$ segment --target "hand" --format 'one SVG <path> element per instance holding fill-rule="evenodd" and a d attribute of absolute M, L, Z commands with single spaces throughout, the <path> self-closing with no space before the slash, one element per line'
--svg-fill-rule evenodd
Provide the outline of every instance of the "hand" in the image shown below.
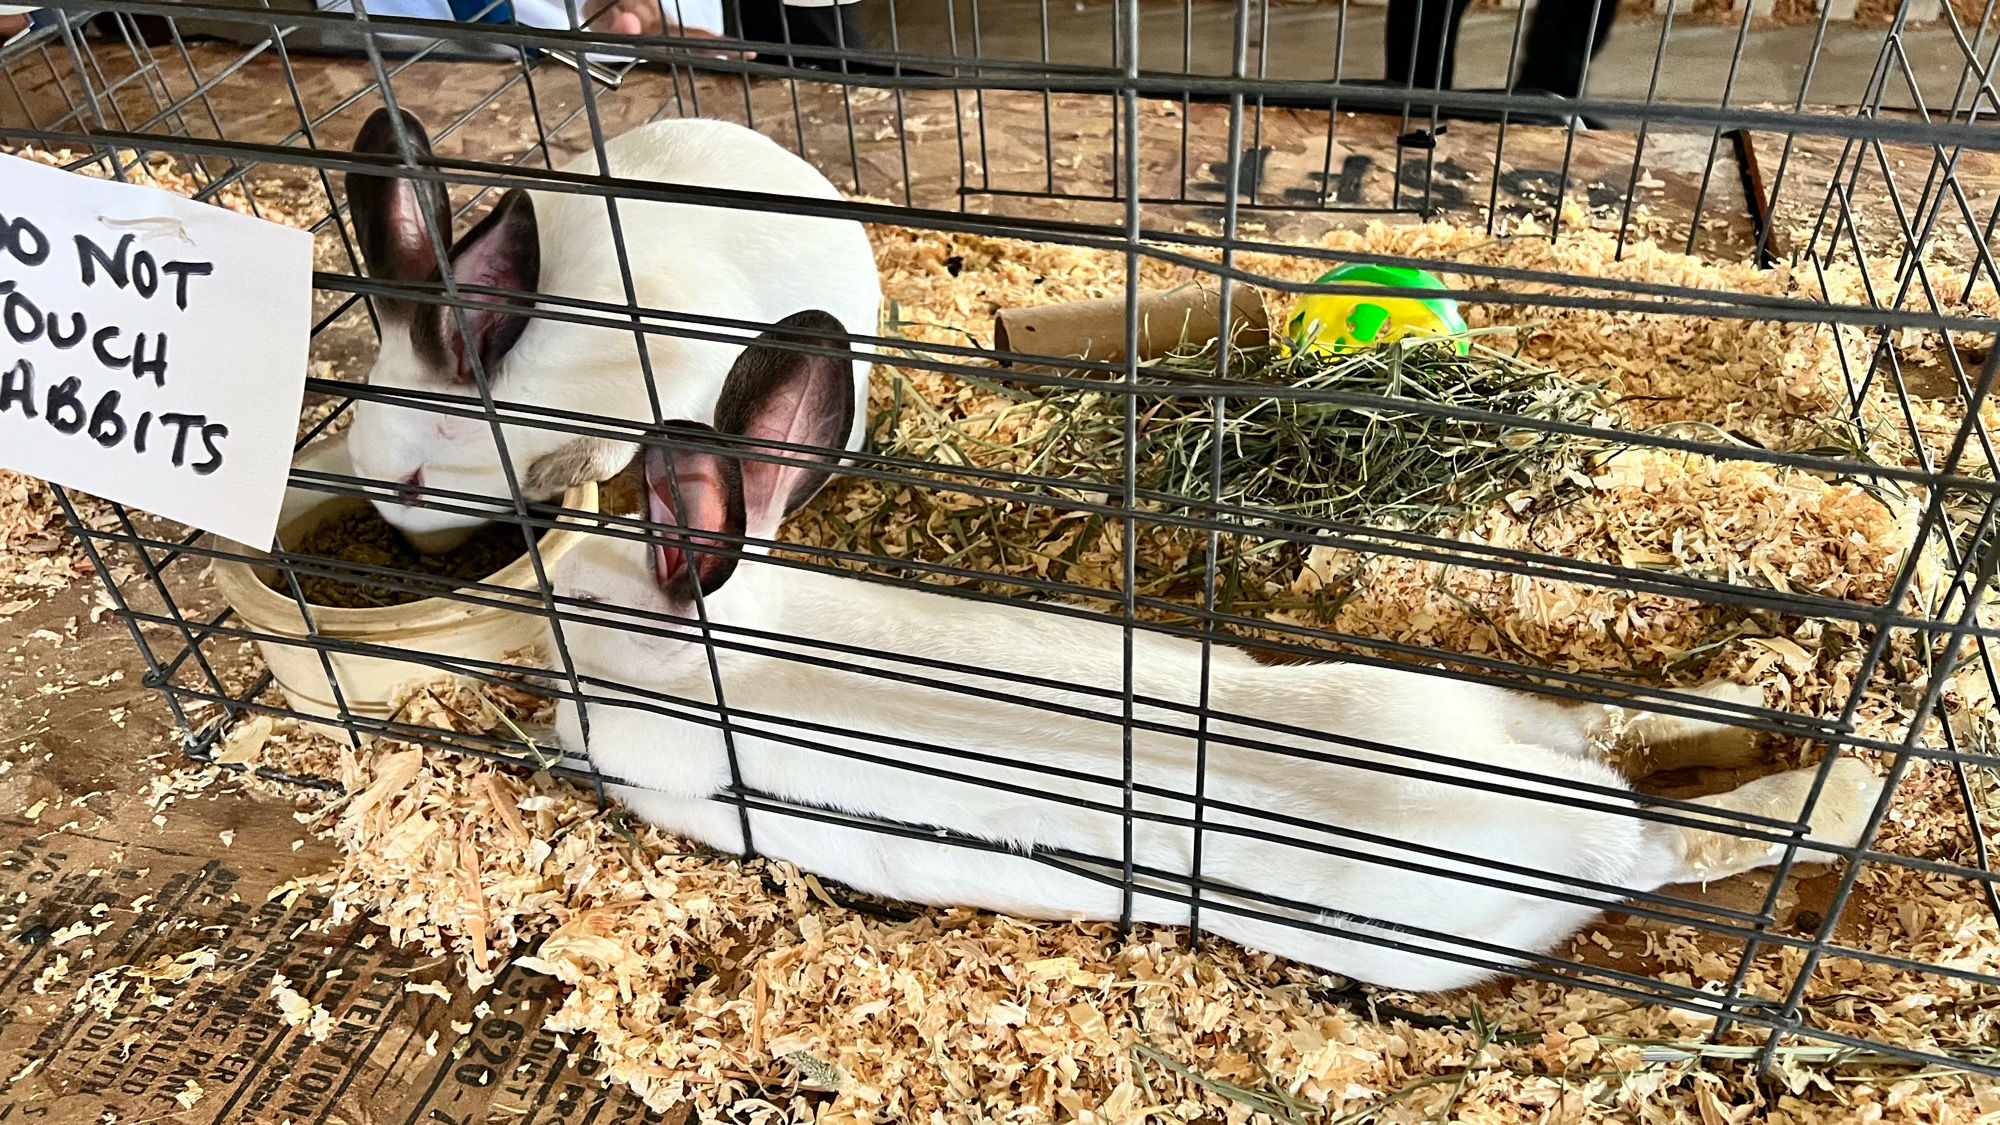
<path fill-rule="evenodd" d="M 595 30 L 605 30 L 617 35 L 642 36 L 675 35 L 690 38 L 723 38 L 712 32 L 695 28 L 683 28 L 674 20 L 666 16 L 663 8 L 673 0 L 618 0 L 605 0 L 584 22 L 584 27 Z M 715 51 L 696 52 L 706 57 L 751 59 L 756 57 L 754 51 Z"/>
<path fill-rule="evenodd" d="M 0 43 L 6 42 L 23 32 L 30 26 L 30 17 L 24 13 L 13 15 L 0 15 Z"/>

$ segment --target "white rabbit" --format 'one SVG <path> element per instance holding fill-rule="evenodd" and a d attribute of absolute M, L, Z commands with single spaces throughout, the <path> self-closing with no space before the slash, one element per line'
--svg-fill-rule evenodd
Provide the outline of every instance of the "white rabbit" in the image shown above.
<path fill-rule="evenodd" d="M 876 332 L 881 289 L 870 243 L 857 222 L 778 213 L 621 199 L 617 209 L 635 294 L 626 293 L 605 201 L 600 195 L 510 190 L 466 236 L 452 244 L 445 192 L 426 182 L 353 173 L 345 181 L 358 240 L 371 276 L 406 282 L 436 282 L 441 275 L 423 213 L 445 238 L 456 283 L 588 300 L 769 324 L 802 307 L 828 308 L 861 333 Z M 654 419 L 632 331 L 528 317 L 522 303 L 486 296 L 490 308 L 466 309 L 467 326 L 496 402 L 558 408 L 650 423 Z M 512 507 L 489 423 L 397 404 L 360 401 L 348 441 L 357 475 L 405 487 L 402 503 L 378 501 L 380 513 L 424 549 L 446 550 L 485 521 L 481 517 L 423 506 L 423 486 L 497 498 L 499 509 Z M 757 132 L 720 120 L 685 119 L 648 123 L 604 144 L 611 176 L 692 187 L 713 187 L 821 199 L 841 197 L 813 167 Z M 376 302 L 385 319 L 370 385 L 476 396 L 476 385 L 452 308 L 392 298 Z M 529 500 L 551 498 L 573 483 L 607 478 L 629 462 L 636 444 L 576 440 L 560 430 L 503 426 L 507 451 Z M 645 338 L 662 417 L 708 420 L 740 343 L 647 334 Z M 357 153 L 400 153 L 387 108 L 370 117 L 354 140 Z M 868 365 L 861 363 L 851 393 L 859 409 L 845 441 L 858 448 L 866 405 Z M 422 125 L 405 113 L 403 124 L 420 154 L 430 150 Z M 596 174 L 596 153 L 587 153 L 562 168 L 574 174 Z M 554 305 L 556 314 L 617 318 L 601 311 Z M 697 323 L 688 328 L 749 338 L 749 334 Z M 566 456 L 543 459 L 560 446 Z"/>
<path fill-rule="evenodd" d="M 695 591 L 721 645 L 714 650 L 743 784 L 754 793 L 830 811 L 818 819 L 759 809 L 749 812 L 753 849 L 874 894 L 1051 919 L 1119 917 L 1124 745 L 1120 720 L 1123 632 L 1118 624 L 869 583 L 852 577 L 690 549 L 727 541 L 660 533 L 647 539 L 592 536 L 555 564 L 556 592 L 585 603 L 563 633 L 580 675 L 636 689 L 592 691 L 587 752 L 625 804 L 643 818 L 725 852 L 744 848 L 737 806 L 714 797 L 732 783 L 722 735 L 715 727 L 630 705 L 652 695 L 714 704 L 710 662 L 695 626 L 620 616 L 619 607 L 696 619 Z M 1212 650 L 1209 731 L 1201 860 L 1205 928 L 1246 945 L 1385 986 L 1431 991 L 1473 984 L 1495 970 L 1421 953 L 1483 942 L 1470 956 L 1509 967 L 1526 963 L 1586 925 L 1598 907 L 1522 892 L 1554 888 L 1607 904 L 1618 897 L 1560 883 L 1565 875 L 1632 892 L 1723 876 L 1773 862 L 1781 844 L 1628 815 L 1638 801 L 1603 751 L 1615 739 L 1657 755 L 1655 766 L 1740 758 L 1749 738 L 1723 725 L 1547 699 L 1412 671 L 1345 663 L 1269 666 L 1232 647 Z M 1135 809 L 1176 820 L 1136 819 L 1132 827 L 1138 921 L 1186 923 L 1185 884 L 1159 878 L 1192 871 L 1197 719 L 1202 656 L 1198 643 L 1140 631 L 1133 638 Z M 653 523 L 765 539 L 825 481 L 832 465 L 797 455 L 783 466 L 707 449 L 648 447 L 632 468 Z M 852 420 L 846 361 L 757 346 L 746 349 L 725 389 L 716 427 L 751 440 L 834 448 Z M 1881 784 L 1863 762 L 1840 759 L 1815 809 L 1811 839 L 1855 846 Z M 1726 828 L 1732 811 L 1790 820 L 1799 814 L 1813 771 L 1794 769 L 1701 801 Z M 857 827 L 842 812 L 945 830 L 1004 846 L 998 851 Z M 575 704 L 562 703 L 557 724 L 566 749 L 584 750 Z M 1702 694 L 1729 703 L 1762 700 L 1757 690 L 1723 684 Z M 833 318 L 803 313 L 787 323 L 799 332 L 825 331 Z M 1243 746 L 1244 741 L 1320 752 L 1318 760 Z M 798 745 L 795 740 L 874 756 L 874 762 Z M 1347 848 L 1350 859 L 1296 846 L 1313 842 Z M 940 776 L 937 770 L 1002 783 L 1000 789 Z M 1368 767 L 1387 765 L 1430 772 L 1420 779 Z M 1510 785 L 1511 795 L 1452 782 Z M 1443 757 L 1413 762 L 1398 746 Z M 1535 798 L 1566 794 L 1596 807 Z M 1374 834 L 1360 841 L 1318 826 Z M 1019 854 L 1034 848 L 1065 866 Z"/>

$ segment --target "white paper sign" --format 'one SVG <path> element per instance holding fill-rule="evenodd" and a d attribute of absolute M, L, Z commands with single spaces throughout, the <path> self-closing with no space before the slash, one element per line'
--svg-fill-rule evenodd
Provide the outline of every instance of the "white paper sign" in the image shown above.
<path fill-rule="evenodd" d="M 0 464 L 259 547 L 270 545 L 284 493 L 302 398 L 310 335 L 312 235 L 146 187 L 88 178 L 22 159 L 0 155 Z"/>

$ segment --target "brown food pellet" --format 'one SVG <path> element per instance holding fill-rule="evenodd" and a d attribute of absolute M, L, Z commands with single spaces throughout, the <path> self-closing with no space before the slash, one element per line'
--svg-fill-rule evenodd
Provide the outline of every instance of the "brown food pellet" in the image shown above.
<path fill-rule="evenodd" d="M 346 510 L 319 523 L 292 548 L 295 552 L 320 559 L 355 563 L 403 572 L 400 582 L 425 588 L 423 593 L 381 585 L 382 577 L 348 571 L 353 577 L 334 577 L 298 572 L 298 581 L 307 603 L 334 608 L 369 608 L 402 605 L 447 592 L 462 585 L 488 578 L 524 555 L 525 551 L 519 527 L 501 522 L 484 527 L 458 548 L 439 554 L 421 554 L 369 505 Z M 283 572 L 277 572 L 266 582 L 275 590 L 290 597 L 290 587 Z M 414 576 L 442 579 L 433 583 Z"/>
<path fill-rule="evenodd" d="M 619 473 L 611 479 L 599 484 L 599 496 L 598 511 L 615 515 L 641 515 L 641 503 L 640 486 L 637 476 L 633 471 Z"/>

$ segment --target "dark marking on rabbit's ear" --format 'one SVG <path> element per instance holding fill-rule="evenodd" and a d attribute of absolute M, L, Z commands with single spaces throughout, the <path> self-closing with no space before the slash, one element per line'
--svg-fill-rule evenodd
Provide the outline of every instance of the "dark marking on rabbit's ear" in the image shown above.
<path fill-rule="evenodd" d="M 346 194 L 361 251 L 370 276 L 391 281 L 422 281 L 437 274 L 437 260 L 431 236 L 432 228 L 447 247 L 451 245 L 451 220 L 446 193 L 440 184 L 350 171 L 345 177 Z M 402 157 L 388 107 L 371 114 L 355 138 L 353 152 Z M 399 111 L 416 156 L 422 158 L 432 152 L 423 124 L 406 112 Z M 410 302 L 387 300 L 388 307 L 401 313 Z M 432 227 L 426 228 L 427 213 Z"/>
<path fill-rule="evenodd" d="M 821 310 L 806 310 L 785 318 L 747 347 L 734 364 L 719 396 L 716 417 L 718 430 L 751 438 L 833 451 L 817 455 L 793 451 L 770 450 L 789 459 L 787 464 L 745 459 L 741 466 L 751 523 L 762 531 L 774 530 L 778 522 L 807 503 L 830 478 L 854 422 L 854 364 L 849 343 L 837 337 L 846 331 L 836 316 Z M 808 353 L 772 346 L 777 340 L 836 352 L 832 355 Z"/>
<path fill-rule="evenodd" d="M 744 487 L 737 459 L 713 449 L 646 447 L 639 459 L 643 467 L 643 515 L 650 523 L 680 527 L 681 531 L 654 531 L 653 557 L 656 582 L 678 603 L 692 603 L 697 585 L 703 595 L 712 594 L 726 582 L 736 568 L 742 545 L 688 533 L 709 530 L 737 536 L 745 535 Z M 710 430 L 696 423 L 680 423 L 691 429 Z"/>
<path fill-rule="evenodd" d="M 412 341 L 418 356 L 449 380 L 471 386 L 475 381 L 473 355 L 490 380 L 498 363 L 516 343 L 531 319 L 522 312 L 533 306 L 540 273 L 539 231 L 532 200 L 526 192 L 516 189 L 506 193 L 483 220 L 452 248 L 449 261 L 461 297 L 478 304 L 464 311 L 466 333 L 459 332 L 457 309 L 438 304 L 413 324 Z M 465 292 L 464 286 L 510 291 L 511 295 Z M 474 349 L 465 348 L 468 334 Z"/>

